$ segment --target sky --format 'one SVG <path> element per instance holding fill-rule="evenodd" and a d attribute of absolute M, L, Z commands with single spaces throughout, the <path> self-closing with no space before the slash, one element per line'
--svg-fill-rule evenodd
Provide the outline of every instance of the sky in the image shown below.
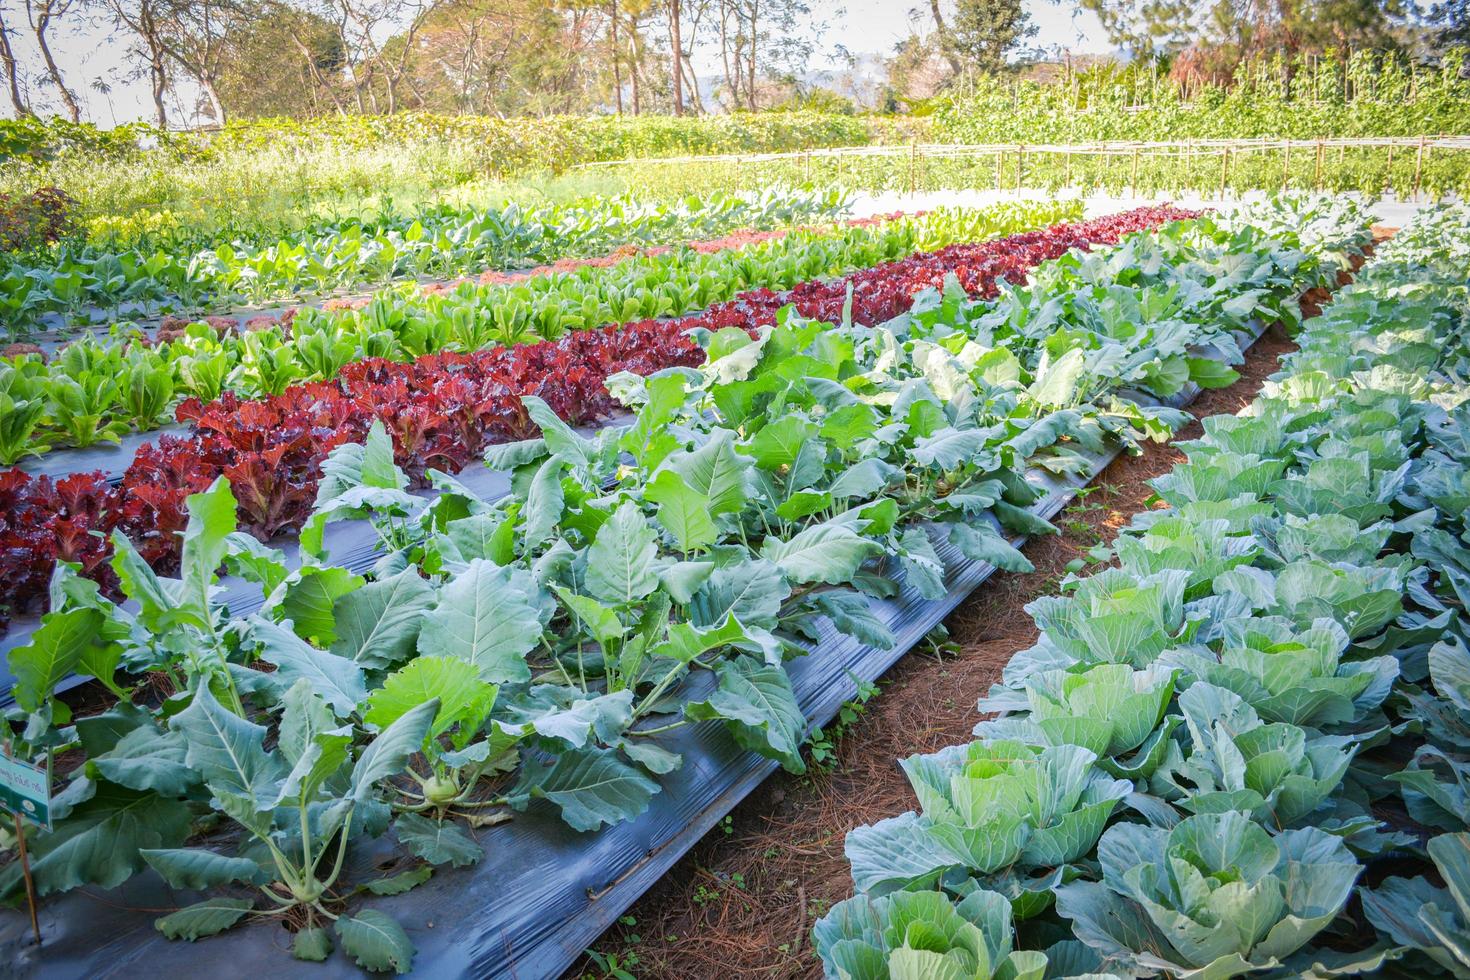
<path fill-rule="evenodd" d="M 142 78 L 129 78 L 125 37 L 115 36 L 106 22 L 96 18 L 90 22 L 77 22 L 52 36 L 52 49 L 70 86 L 82 102 L 84 118 L 105 127 L 152 117 L 149 84 Z M 926 0 L 916 10 L 916 0 L 844 0 L 841 15 L 826 15 L 831 26 L 824 39 L 824 48 L 815 56 L 813 68 L 837 68 L 836 45 L 841 44 L 854 55 L 888 55 L 916 24 L 925 33 L 933 26 Z M 1075 15 L 1073 5 L 1045 0 L 1025 0 L 1027 11 L 1040 30 L 1031 43 L 1049 48 L 1069 48 L 1075 53 L 1102 53 L 1110 50 L 1096 16 L 1090 13 Z M 18 57 L 22 59 L 30 100 L 45 114 L 61 111 L 61 104 L 54 91 L 37 83 L 42 66 L 21 12 L 8 2 L 5 7 Z M 716 71 L 716 58 L 711 52 L 709 65 L 695 64 L 701 74 Z M 187 113 L 178 105 L 170 105 L 171 119 L 187 118 Z M 833 5 L 814 0 L 813 8 L 830 10 Z M 100 91 L 93 83 L 100 81 L 109 91 Z"/>

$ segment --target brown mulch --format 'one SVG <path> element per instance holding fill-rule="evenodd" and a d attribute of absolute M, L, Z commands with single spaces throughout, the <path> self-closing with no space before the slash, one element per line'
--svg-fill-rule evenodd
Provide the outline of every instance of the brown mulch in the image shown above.
<path fill-rule="evenodd" d="M 1098 543 L 1111 541 L 1149 501 L 1147 481 L 1170 470 L 1184 455 L 1171 445 L 1149 445 L 1140 455 L 1119 457 L 1093 483 L 1093 488 L 1053 521 L 1063 533 L 1030 542 L 1023 550 L 1037 569 L 1026 575 L 996 575 L 954 611 L 945 622 L 959 653 L 938 658 L 917 651 L 899 661 L 880 682 L 882 692 L 838 742 L 835 766 L 800 777 L 782 773 L 771 778 L 733 811 L 731 818 L 692 849 L 594 948 L 614 956 L 638 978 L 819 978 L 822 967 L 810 950 L 809 928 L 834 904 L 852 893 L 842 842 L 850 829 L 910 810 L 914 801 L 896 759 L 968 740 L 977 719 L 975 705 L 1014 653 L 1036 642 L 1036 628 L 1022 607 L 1032 599 L 1053 592 L 1068 563 Z M 1275 327 L 1250 348 L 1235 385 L 1203 393 L 1187 410 L 1195 418 L 1175 438 L 1188 439 L 1200 435 L 1199 417 L 1236 412 L 1251 402 L 1281 357 L 1296 346 Z M 601 976 L 603 972 L 585 957 L 567 976 Z M 1304 297 L 1304 313 L 1314 315 L 1321 295 Z"/>

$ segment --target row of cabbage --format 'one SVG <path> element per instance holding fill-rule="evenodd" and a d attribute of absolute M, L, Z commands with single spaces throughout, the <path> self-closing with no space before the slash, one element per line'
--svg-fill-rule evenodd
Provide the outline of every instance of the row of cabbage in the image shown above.
<path fill-rule="evenodd" d="M 358 309 L 302 309 L 292 319 L 242 333 L 220 332 L 204 321 L 187 325 L 179 336 L 151 341 L 138 329 L 122 323 L 108 337 L 77 340 L 48 361 L 36 352 L 0 359 L 0 464 L 63 446 L 87 446 L 163 424 L 182 399 L 211 402 L 227 391 L 249 398 L 278 395 L 292 384 L 334 379 L 344 365 L 372 357 L 401 361 L 444 351 L 468 353 L 486 348 L 553 340 L 568 331 L 698 310 L 754 287 L 786 288 L 811 279 L 895 259 L 919 250 L 1042 226 L 1080 214 L 1077 204 L 1019 204 L 978 210 L 947 209 L 867 227 L 804 230 L 773 240 L 708 254 L 686 249 L 566 272 L 548 272 L 518 282 L 484 285 L 469 281 L 445 292 L 408 285 L 381 291 Z"/>
<path fill-rule="evenodd" d="M 1301 347 L 1242 415 L 1207 418 L 1202 438 L 1181 445 L 1189 459 L 1152 484 L 1167 508 L 1140 513 L 1110 548 L 1111 565 L 1027 606 L 1041 632 L 1037 644 L 1016 654 L 980 708 L 976 742 L 902 760 L 920 809 L 852 831 L 845 842 L 857 896 L 834 907 L 813 932 L 828 977 L 1189 977 L 1470 976 L 1470 617 L 1470 302 L 1466 279 L 1470 212 L 1459 206 L 1418 217 L 1300 337 Z"/>
<path fill-rule="evenodd" d="M 31 868 L 42 896 L 86 884 L 112 887 L 149 866 L 178 888 L 222 890 L 157 922 L 167 936 L 194 940 L 248 921 L 289 918 L 297 958 L 323 960 L 337 943 L 365 969 L 407 971 L 414 951 L 407 933 L 381 908 L 352 909 L 351 894 L 393 895 L 415 887 L 443 867 L 476 864 L 483 852 L 469 832 L 544 799 L 577 831 L 592 831 L 643 812 L 680 759 L 667 736 L 688 723 L 720 722 L 738 744 L 800 772 L 805 722 L 783 665 L 793 656 L 820 656 L 825 626 L 881 648 L 895 641 L 869 602 L 905 587 L 931 598 L 946 593 L 937 540 L 1005 569 L 1030 568 L 1005 535 L 1049 530 L 1028 508 L 1041 494 L 1028 471 L 1085 472 L 1089 454 L 1169 435 L 1182 413 L 1118 398 L 1123 386 L 1163 395 L 1185 383 L 1228 384 L 1234 374 L 1195 354 L 1202 344 L 1239 359 L 1231 331 L 1286 314 L 1302 291 L 1336 276 L 1333 266 L 1243 223 L 1204 218 L 1133 235 L 1114 249 L 1066 256 L 992 306 L 951 287 L 922 296 L 910 312 L 879 326 L 806 320 L 790 310 L 756 337 L 733 327 L 709 335 L 704 366 L 614 377 L 609 385 L 636 414 L 632 424 L 581 436 L 534 397 L 525 400 L 542 436 L 491 448 L 486 465 L 513 473 L 508 497 L 488 503 L 439 473 L 435 499 L 412 496 L 382 426 L 329 455 L 314 514 L 301 534 L 301 567 L 235 529 L 235 503 L 227 480 L 191 498 L 179 578 L 159 577 L 120 536 L 112 564 L 136 612 L 112 604 L 65 563 L 57 568 L 50 611 L 29 645 L 14 651 L 16 752 L 27 760 L 82 759 L 61 778 L 56 829 L 30 839 Z M 370 520 L 383 554 L 366 576 L 330 562 L 323 529 L 336 520 Z M 344 883 L 347 850 L 390 830 L 413 865 L 389 877 Z M 73 670 L 96 678 L 117 701 L 103 713 L 76 718 L 51 689 Z M 238 618 L 214 602 L 212 582 L 220 566 L 259 583 L 267 599 L 258 613 Z M 14 862 L 0 870 L 7 894 L 21 887 Z M 1363 242 L 1367 223 L 1339 230 L 1342 242 Z"/>
<path fill-rule="evenodd" d="M 654 204 L 625 198 L 538 207 L 463 208 L 440 205 L 409 215 L 384 214 L 375 220 L 323 221 L 290 236 L 269 242 L 237 241 L 189 252 L 136 246 L 124 248 L 64 240 L 43 256 L 0 256 L 0 317 L 13 339 L 52 314 L 67 322 L 115 318 L 125 306 L 135 316 L 170 309 L 194 310 L 228 308 L 239 304 L 324 295 L 370 283 L 387 284 L 403 278 L 446 278 L 489 269 L 509 269 L 572 257 L 593 257 L 623 246 L 661 246 L 748 229 L 770 229 L 836 220 L 848 210 L 849 202 L 842 192 L 774 189 L 760 194 L 721 194 Z"/>

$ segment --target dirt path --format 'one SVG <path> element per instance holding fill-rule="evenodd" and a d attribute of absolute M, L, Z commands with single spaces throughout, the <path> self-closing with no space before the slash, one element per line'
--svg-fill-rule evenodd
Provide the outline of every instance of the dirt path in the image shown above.
<path fill-rule="evenodd" d="M 1096 544 L 1110 541 L 1149 500 L 1147 481 L 1170 470 L 1184 456 L 1171 445 L 1149 445 L 1141 455 L 1119 457 L 1055 522 L 1062 534 L 1032 541 L 1024 550 L 1037 569 L 1026 575 L 995 575 L 945 621 L 958 650 L 939 657 L 916 650 L 901 660 L 879 683 L 880 692 L 837 742 L 834 763 L 800 778 L 781 773 L 769 779 L 678 864 L 594 947 L 641 980 L 708 978 L 819 978 L 822 968 L 809 949 L 809 927 L 835 903 L 851 895 L 851 882 L 842 844 L 849 829 L 912 809 L 913 799 L 896 759 L 967 740 L 977 719 L 975 704 L 1015 652 L 1034 643 L 1037 632 L 1023 605 L 1054 590 L 1068 563 Z M 1265 379 L 1294 345 L 1275 327 L 1249 350 L 1240 380 L 1228 388 L 1204 392 L 1188 410 L 1194 419 L 1176 438 L 1187 439 L 1200 435 L 1199 417 L 1237 411 L 1251 402 Z M 585 957 L 568 976 L 603 977 L 605 970 Z"/>

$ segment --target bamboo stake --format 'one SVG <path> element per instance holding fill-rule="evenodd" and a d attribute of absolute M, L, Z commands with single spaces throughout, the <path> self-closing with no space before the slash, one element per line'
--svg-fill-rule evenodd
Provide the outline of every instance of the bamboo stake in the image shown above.
<path fill-rule="evenodd" d="M 1418 142 L 1413 188 L 1413 200 L 1417 203 L 1420 198 L 1420 192 L 1424 160 L 1425 156 L 1425 137 L 1421 136 Z"/>
<path fill-rule="evenodd" d="M 1227 187 L 1231 150 L 1228 145 L 1223 149 L 1220 191 L 1219 195 L 1222 200 L 1225 196 Z"/>
<path fill-rule="evenodd" d="M 1131 176 L 1131 185 L 1132 197 L 1136 199 L 1138 194 L 1139 149 L 1135 146 L 1133 150 Z"/>
<path fill-rule="evenodd" d="M 1289 187 L 1290 173 L 1291 142 L 1289 138 L 1285 142 L 1283 160 L 1282 185 L 1281 188 L 1284 193 Z"/>
<path fill-rule="evenodd" d="M 21 866 L 26 893 L 31 926 L 37 945 L 41 944 L 42 940 L 38 920 L 37 901 L 34 882 L 29 861 L 27 843 L 23 825 L 21 812 L 17 809 L 12 811 L 17 841 L 17 858 Z M 2 746 L 7 759 L 12 757 L 11 743 L 7 739 Z M 48 755 L 47 775 L 50 776 L 50 764 Z"/>

